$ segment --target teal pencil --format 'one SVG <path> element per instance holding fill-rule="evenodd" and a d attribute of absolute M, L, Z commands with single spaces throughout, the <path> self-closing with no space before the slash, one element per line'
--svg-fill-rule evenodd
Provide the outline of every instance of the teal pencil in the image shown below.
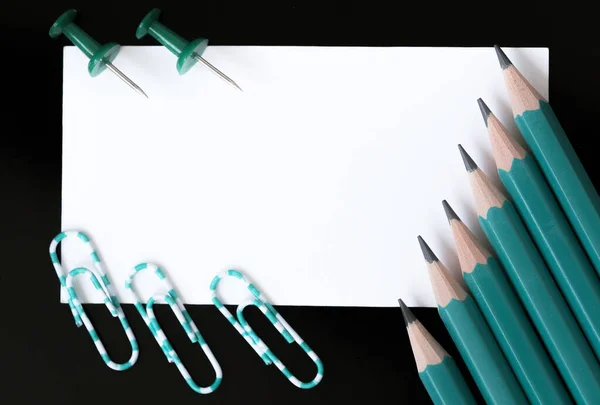
<path fill-rule="evenodd" d="M 597 404 L 600 398 L 600 366 L 582 333 L 529 234 L 512 204 L 490 181 L 488 177 L 480 170 L 463 148 L 459 146 L 469 177 L 481 226 L 497 254 L 531 319 L 576 402 L 582 404 Z"/>
<path fill-rule="evenodd" d="M 489 134 L 500 179 L 511 197 L 554 278 L 598 358 L 600 358 L 600 280 L 558 204 L 535 159 L 511 136 L 503 125 L 491 112 L 480 98 L 479 103 Z"/>
<path fill-rule="evenodd" d="M 418 240 L 426 260 L 434 294 L 437 303 L 440 316 L 475 381 L 487 404 L 528 404 L 527 400 L 479 309 L 474 301 L 449 273 L 445 267 L 437 258 L 423 239 L 419 236 Z"/>
<path fill-rule="evenodd" d="M 452 405 L 457 404 L 476 405 L 476 402 L 456 364 L 452 358 L 415 317 L 402 300 L 398 299 L 401 308 L 420 378 L 424 385 L 434 405 Z"/>
<path fill-rule="evenodd" d="M 568 404 L 572 402 L 566 389 L 553 364 L 545 350 L 523 308 L 512 286 L 495 258 L 483 247 L 479 241 L 460 219 L 447 202 L 442 202 L 451 227 L 464 280 L 485 318 L 526 395 L 532 404 Z"/>
<path fill-rule="evenodd" d="M 600 198 L 551 107 L 513 65 L 500 48 L 495 46 L 503 73 L 515 121 L 528 145 L 531 149 L 552 189 L 598 273 L 600 276 Z"/>

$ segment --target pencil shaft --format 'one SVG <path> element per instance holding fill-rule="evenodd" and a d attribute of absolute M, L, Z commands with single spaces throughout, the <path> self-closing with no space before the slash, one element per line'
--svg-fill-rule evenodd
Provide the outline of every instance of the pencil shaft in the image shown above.
<path fill-rule="evenodd" d="M 438 306 L 440 316 L 471 373 L 484 398 L 488 404 L 528 404 L 527 400 L 508 364 L 496 342 L 480 311 L 471 297 L 467 296 L 464 301 L 453 299 L 444 307 Z"/>
<path fill-rule="evenodd" d="M 539 100 L 539 109 L 533 110 L 527 110 L 515 116 L 515 121 L 522 134 L 540 165 L 544 174 L 599 275 L 600 275 L 600 198 L 553 111 L 547 102 Z"/>
<path fill-rule="evenodd" d="M 479 217 L 480 224 L 504 266 L 521 300 L 574 398 L 578 403 L 595 404 L 600 396 L 600 366 L 559 291 L 519 216 L 510 202 L 506 200 L 501 208 L 493 207 L 488 210 L 485 218 Z"/>
<path fill-rule="evenodd" d="M 475 405 L 476 402 L 459 370 L 454 360 L 447 355 L 440 364 L 430 365 L 423 371 L 418 374 L 423 383 L 432 401 L 436 405 L 452 405 L 456 404 Z"/>
<path fill-rule="evenodd" d="M 472 271 L 463 273 L 465 281 L 506 357 L 530 402 L 534 404 L 546 404 L 553 403 L 568 404 L 572 402 L 563 383 L 524 311 L 517 296 L 496 259 L 490 256 L 485 264 L 478 263 Z"/>
<path fill-rule="evenodd" d="M 536 162 L 531 155 L 526 155 L 524 159 L 514 159 L 509 171 L 499 170 L 499 177 L 511 196 L 532 237 L 536 243 L 566 300 L 585 334 L 597 357 L 600 358 L 600 282 L 590 262 L 569 225 Z"/>

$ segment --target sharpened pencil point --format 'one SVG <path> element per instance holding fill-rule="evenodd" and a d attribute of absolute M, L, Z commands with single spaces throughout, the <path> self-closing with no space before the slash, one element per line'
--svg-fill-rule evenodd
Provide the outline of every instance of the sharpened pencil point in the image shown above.
<path fill-rule="evenodd" d="M 459 143 L 458 147 L 464 163 L 465 167 L 468 172 L 472 172 L 479 168 L 476 164 Z"/>
<path fill-rule="evenodd" d="M 457 220 L 460 221 L 460 219 L 455 212 L 447 202 L 448 201 L 444 200 L 442 202 L 443 207 L 449 223 L 453 220 Z"/>
<path fill-rule="evenodd" d="M 431 263 L 435 261 L 439 261 L 435 254 L 432 251 L 427 244 L 420 235 L 419 237 L 418 235 L 418 240 L 425 260 L 429 263 Z"/>
<path fill-rule="evenodd" d="M 480 97 L 477 101 L 483 118 L 486 126 L 487 128 L 488 122 L 488 118 L 491 114 L 491 112 L 487 105 L 485 103 Z"/>
<path fill-rule="evenodd" d="M 512 63 L 503 51 L 498 45 L 494 45 L 500 65 L 503 70 L 507 69 L 508 67 L 512 65 Z"/>
<path fill-rule="evenodd" d="M 416 320 L 415 316 L 413 314 L 410 310 L 405 304 L 402 299 L 398 299 L 398 302 L 402 311 L 403 319 L 404 317 L 405 324 L 407 327 Z"/>

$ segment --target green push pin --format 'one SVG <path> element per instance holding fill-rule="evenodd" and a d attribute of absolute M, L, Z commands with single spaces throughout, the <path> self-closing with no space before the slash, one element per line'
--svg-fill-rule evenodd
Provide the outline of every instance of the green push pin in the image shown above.
<path fill-rule="evenodd" d="M 77 14 L 77 10 L 71 9 L 61 15 L 50 28 L 49 34 L 51 38 L 56 38 L 63 34 L 89 58 L 88 71 L 93 78 L 98 75 L 108 68 L 113 73 L 127 84 L 138 93 L 148 98 L 145 92 L 136 84 L 112 64 L 118 54 L 120 49 L 120 45 L 115 43 L 108 43 L 102 46 L 73 22 Z"/>
<path fill-rule="evenodd" d="M 191 69 L 196 62 L 200 62 L 225 81 L 241 91 L 242 89 L 231 79 L 207 61 L 201 56 L 208 45 L 208 40 L 204 38 L 199 38 L 189 42 L 178 35 L 158 21 L 161 11 L 155 8 L 148 13 L 143 19 L 139 25 L 136 32 L 136 37 L 140 39 L 149 34 L 175 55 L 178 57 L 176 66 L 179 74 L 184 74 Z"/>

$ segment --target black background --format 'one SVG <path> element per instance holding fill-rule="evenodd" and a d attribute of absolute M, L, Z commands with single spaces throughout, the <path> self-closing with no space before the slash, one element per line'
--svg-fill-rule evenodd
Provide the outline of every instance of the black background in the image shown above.
<path fill-rule="evenodd" d="M 550 90 L 552 105 L 594 182 L 598 182 L 596 157 L 600 80 L 595 13 L 572 2 L 491 2 L 466 5 L 401 2 L 337 2 L 272 0 L 259 2 L 195 1 L 96 1 L 0 2 L 1 99 L 0 212 L 2 305 L 0 309 L 0 403 L 116 404 L 159 403 L 248 404 L 324 404 L 328 403 L 367 404 L 429 403 L 429 399 L 419 379 L 399 309 L 279 307 L 281 313 L 323 360 L 326 374 L 321 384 L 310 390 L 298 390 L 273 366 L 267 367 L 213 306 L 187 306 L 224 370 L 224 382 L 214 394 L 202 396 L 190 390 L 173 365 L 169 365 L 132 305 L 125 305 L 125 311 L 139 341 L 141 353 L 136 366 L 122 373 L 106 368 L 85 329 L 76 329 L 67 306 L 59 304 L 59 287 L 47 253 L 50 240 L 60 231 L 62 86 L 62 46 L 69 44 L 65 37 L 55 41 L 48 37 L 49 26 L 67 8 L 79 9 L 77 23 L 102 43 L 113 41 L 126 45 L 155 44 L 151 38 L 139 41 L 133 35 L 140 20 L 151 7 L 163 8 L 163 20 L 185 38 L 206 37 L 215 45 L 394 46 L 540 46 L 550 47 Z M 190 344 L 172 314 L 158 307 L 157 314 L 195 380 L 203 386 L 213 381 L 212 370 L 198 347 Z M 315 368 L 297 346 L 287 344 L 254 309 L 248 309 L 248 318 L 258 332 L 298 377 L 310 381 Z M 87 305 L 86 309 L 115 361 L 125 361 L 130 355 L 123 333 L 103 306 Z M 467 372 L 434 309 L 415 308 L 414 313 Z M 421 269 L 403 269 L 399 262 L 399 271 L 426 271 Z"/>

